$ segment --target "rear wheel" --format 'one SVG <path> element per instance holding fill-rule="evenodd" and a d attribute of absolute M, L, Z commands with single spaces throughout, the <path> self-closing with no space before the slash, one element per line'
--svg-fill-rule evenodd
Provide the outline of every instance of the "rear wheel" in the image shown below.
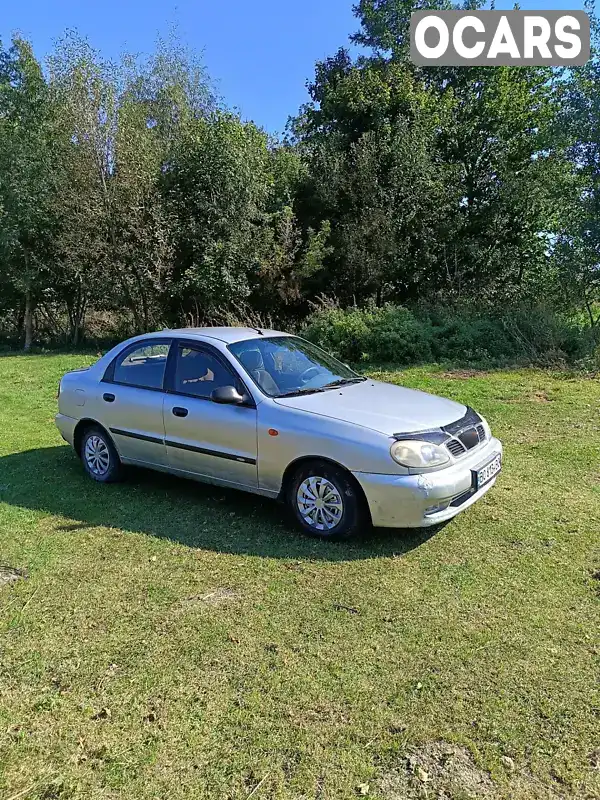
<path fill-rule="evenodd" d="M 350 476 L 344 470 L 326 462 L 315 461 L 299 467 L 289 485 L 287 496 L 287 503 L 297 523 L 304 532 L 312 536 L 325 539 L 347 539 L 353 537 L 368 524 L 368 516 L 365 512 L 364 501 Z"/>
<path fill-rule="evenodd" d="M 96 425 L 87 429 L 83 436 L 81 446 L 81 456 L 85 470 L 93 480 L 104 483 L 115 482 L 121 477 L 122 466 L 119 457 L 111 440 L 104 430 Z"/>

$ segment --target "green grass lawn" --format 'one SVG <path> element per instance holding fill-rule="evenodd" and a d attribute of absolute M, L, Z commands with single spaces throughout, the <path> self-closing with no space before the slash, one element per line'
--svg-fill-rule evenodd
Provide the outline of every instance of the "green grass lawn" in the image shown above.
<path fill-rule="evenodd" d="M 380 373 L 376 376 L 451 397 L 481 410 L 506 446 L 505 470 L 499 484 L 479 503 L 438 532 L 374 531 L 352 544 L 317 543 L 289 529 L 280 506 L 263 499 L 135 470 L 124 484 L 103 486 L 92 483 L 53 426 L 57 381 L 65 371 L 92 361 L 88 356 L 38 355 L 0 357 L 0 563 L 27 570 L 28 578 L 0 586 L 0 798 L 311 798 L 500 798 L 600 797 L 600 389 L 598 381 L 537 371 L 450 374 L 435 368 Z"/>

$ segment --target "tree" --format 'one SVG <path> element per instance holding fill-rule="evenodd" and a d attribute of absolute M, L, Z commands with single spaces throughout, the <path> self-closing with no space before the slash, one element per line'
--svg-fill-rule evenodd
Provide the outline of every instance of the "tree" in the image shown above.
<path fill-rule="evenodd" d="M 184 322 L 206 323 L 242 306 L 264 317 L 297 320 L 324 294 L 342 305 L 400 303 L 470 304 L 492 310 L 517 301 L 548 298 L 584 308 L 591 323 L 597 323 L 599 236 L 598 66 L 595 62 L 566 74 L 544 68 L 418 67 L 409 62 L 408 47 L 409 14 L 422 6 L 421 0 L 360 0 L 355 8 L 361 27 L 353 39 L 366 49 L 356 58 L 343 49 L 316 64 L 309 100 L 292 122 L 285 141 L 276 141 L 217 102 L 201 62 L 171 35 L 147 58 L 127 56 L 115 63 L 103 59 L 78 34 L 68 33 L 52 54 L 44 74 L 27 43 L 17 39 L 0 57 L 0 311 L 25 331 L 26 347 L 31 345 L 35 316 L 37 332 L 79 343 L 96 317 L 107 321 L 114 337 Z M 434 0 L 435 8 L 479 8 L 479 0 L 456 3 Z"/>
<path fill-rule="evenodd" d="M 455 10 L 468 9 L 473 10 L 485 6 L 484 0 L 466 0 L 462 3 L 454 3 L 449 0 L 360 0 L 354 7 L 355 15 L 360 19 L 361 29 L 351 37 L 353 41 L 372 50 L 379 56 L 391 54 L 395 58 L 407 58 L 410 48 L 410 20 L 412 12 L 422 10 Z"/>
<path fill-rule="evenodd" d="M 564 224 L 557 235 L 554 248 L 563 302 L 582 309 L 592 327 L 600 324 L 600 66 L 595 57 L 584 66 L 572 71 L 564 85 L 562 104 L 561 125 L 570 140 L 569 154 L 574 173 L 572 190 L 563 199 L 566 209 Z"/>
<path fill-rule="evenodd" d="M 23 300 L 24 350 L 29 350 L 32 344 L 34 311 L 44 292 L 52 287 L 52 268 L 58 223 L 56 200 L 59 183 L 55 158 L 60 130 L 51 93 L 29 43 L 16 37 L 9 48 L 0 50 L 0 246 L 5 279 Z"/>
<path fill-rule="evenodd" d="M 330 262 L 340 280 L 334 287 L 346 301 L 386 297 L 404 302 L 441 297 L 446 302 L 453 297 L 493 303 L 525 293 L 533 282 L 539 290 L 539 273 L 551 268 L 548 241 L 558 228 L 556 199 L 569 185 L 570 167 L 565 158 L 563 140 L 555 135 L 559 107 L 556 75 L 546 68 L 480 68 L 416 67 L 408 60 L 408 31 L 411 12 L 421 5 L 410 0 L 362 0 L 355 9 L 362 27 L 354 39 L 374 51 L 353 61 L 344 49 L 316 66 L 315 80 L 309 86 L 311 101 L 292 124 L 292 134 L 310 164 L 314 182 L 314 200 L 305 204 L 311 219 L 330 219 L 335 252 Z M 440 8 L 459 7 L 442 1 Z"/>
<path fill-rule="evenodd" d="M 71 143 L 67 158 L 62 206 L 63 225 L 59 245 L 63 293 L 71 322 L 72 340 L 76 342 L 91 298 L 96 306 L 116 310 L 125 307 L 137 332 L 157 327 L 166 319 L 172 290 L 174 231 L 163 190 L 164 178 L 186 127 L 204 114 L 214 103 L 203 69 L 174 39 L 159 43 L 157 52 L 146 61 L 126 56 L 119 64 L 104 61 L 86 42 L 74 33 L 63 38 L 50 62 L 52 84 L 61 102 L 62 117 Z"/>
<path fill-rule="evenodd" d="M 247 298 L 250 290 L 249 275 L 259 269 L 261 212 L 269 190 L 267 169 L 268 155 L 266 136 L 251 124 L 243 124 L 236 115 L 216 110 L 209 117 L 190 120 L 173 151 L 171 160 L 164 174 L 164 191 L 170 213 L 176 221 L 174 232 L 175 259 L 174 286 L 175 314 L 182 311 L 198 320 L 234 298 L 240 300 Z"/>

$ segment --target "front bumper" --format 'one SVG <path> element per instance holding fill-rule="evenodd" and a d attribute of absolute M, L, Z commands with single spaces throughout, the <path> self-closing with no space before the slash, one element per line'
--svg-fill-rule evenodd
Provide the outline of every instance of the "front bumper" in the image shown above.
<path fill-rule="evenodd" d="M 449 520 L 484 496 L 496 482 L 496 477 L 476 492 L 472 493 L 473 479 L 472 471 L 480 468 L 496 454 L 504 452 L 499 440 L 492 438 L 489 442 L 444 469 L 417 475 L 391 475 L 353 472 L 362 487 L 368 502 L 374 526 L 404 528 L 433 526 Z M 441 505 L 441 510 L 434 510 Z"/>

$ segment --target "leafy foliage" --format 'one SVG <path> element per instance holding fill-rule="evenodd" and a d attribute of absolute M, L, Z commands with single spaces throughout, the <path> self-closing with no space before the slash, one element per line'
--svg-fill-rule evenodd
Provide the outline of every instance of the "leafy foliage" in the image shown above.
<path fill-rule="evenodd" d="M 58 220 L 54 198 L 58 188 L 54 157 L 58 149 L 57 118 L 49 89 L 29 44 L 21 39 L 15 39 L 9 50 L 0 52 L 0 248 L 3 266 L 1 281 L 23 296 L 23 307 L 26 350 L 31 346 L 33 309 L 44 291 L 52 285 L 51 271 Z"/>
<path fill-rule="evenodd" d="M 309 86 L 310 100 L 290 122 L 287 138 L 277 141 L 218 102 L 201 62 L 171 35 L 146 59 L 124 57 L 118 64 L 106 61 L 75 33 L 64 36 L 43 70 L 28 43 L 18 38 L 0 52 L 0 322 L 8 336 L 77 342 L 89 336 L 118 336 L 168 325 L 199 324 L 248 315 L 291 327 L 301 324 L 320 296 L 334 297 L 347 326 L 357 313 L 374 318 L 389 343 L 368 344 L 367 351 L 415 361 L 418 341 L 430 341 L 431 320 L 417 331 L 415 308 L 450 308 L 464 318 L 463 351 L 477 354 L 486 335 L 500 361 L 510 356 L 505 332 L 496 339 L 498 308 L 514 319 L 520 308 L 555 308 L 558 329 L 567 314 L 591 329 L 599 324 L 599 68 L 596 60 L 565 75 L 547 68 L 416 67 L 407 58 L 410 12 L 423 6 L 420 0 L 360 0 L 354 9 L 361 28 L 352 38 L 364 49 L 355 59 L 344 49 L 318 63 Z M 479 0 L 434 0 L 434 8 L 477 8 Z M 444 359 L 433 339 L 418 352 Z M 473 328 L 473 315 L 489 319 L 490 330 Z M 438 334 L 454 342 L 453 329 L 442 326 Z M 558 342 L 560 353 L 578 351 Z"/>
<path fill-rule="evenodd" d="M 600 65 L 596 59 L 574 72 L 564 91 L 561 121 L 568 134 L 571 145 L 569 156 L 575 167 L 572 190 L 567 195 L 564 202 L 566 207 L 561 219 L 562 224 L 558 230 L 556 244 L 557 264 L 561 290 L 568 304 L 583 309 L 592 327 L 600 323 L 600 84 Z"/>
<path fill-rule="evenodd" d="M 514 308 L 509 313 L 484 315 L 474 310 L 462 309 L 460 313 L 448 308 L 423 307 L 412 310 L 390 304 L 381 307 L 343 309 L 336 305 L 326 304 L 307 318 L 301 334 L 345 361 L 410 365 L 433 362 L 487 367 L 519 363 L 535 363 L 546 366 L 578 362 L 591 368 L 597 368 L 595 350 L 600 343 L 600 330 L 592 331 L 549 310 L 528 307 Z"/>

